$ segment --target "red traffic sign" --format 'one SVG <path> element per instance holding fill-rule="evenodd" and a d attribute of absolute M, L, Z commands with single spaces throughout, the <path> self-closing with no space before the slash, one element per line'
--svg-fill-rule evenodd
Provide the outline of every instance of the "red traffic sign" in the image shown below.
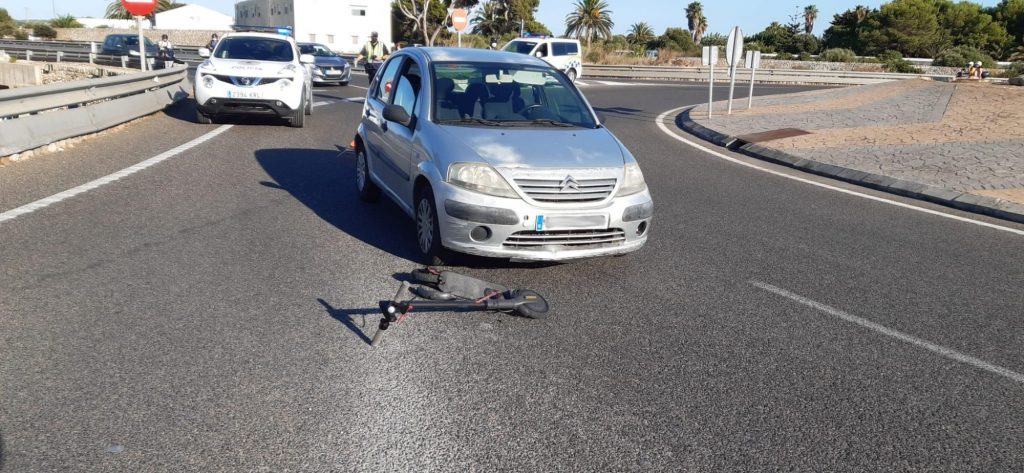
<path fill-rule="evenodd" d="M 148 15 L 154 11 L 158 2 L 157 0 L 121 0 L 121 2 L 127 11 L 133 15 L 140 16 L 144 16 Z"/>
<path fill-rule="evenodd" d="M 467 27 L 469 22 L 468 19 L 468 11 L 464 9 L 456 9 L 452 11 L 452 24 L 455 30 L 459 32 L 464 31 Z"/>

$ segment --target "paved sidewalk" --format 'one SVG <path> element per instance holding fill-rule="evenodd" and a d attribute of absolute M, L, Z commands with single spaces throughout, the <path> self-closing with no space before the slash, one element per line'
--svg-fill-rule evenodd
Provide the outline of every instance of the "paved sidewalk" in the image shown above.
<path fill-rule="evenodd" d="M 725 102 L 716 102 L 712 119 L 707 119 L 707 104 L 699 106 L 680 116 L 679 123 L 683 128 L 723 144 L 741 145 L 744 152 L 815 172 L 961 207 L 983 206 L 999 210 L 992 214 L 1019 213 L 1024 220 L 1024 88 L 978 83 L 948 83 L 923 80 L 908 80 L 880 84 L 755 98 L 753 110 L 736 110 L 747 106 L 745 100 L 736 102 L 732 116 L 725 116 Z"/>

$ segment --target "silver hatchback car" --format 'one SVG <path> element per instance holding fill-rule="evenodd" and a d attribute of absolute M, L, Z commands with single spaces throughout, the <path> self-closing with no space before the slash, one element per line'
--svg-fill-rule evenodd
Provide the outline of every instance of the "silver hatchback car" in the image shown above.
<path fill-rule="evenodd" d="M 540 59 L 525 55 L 475 49 L 409 48 L 398 51 L 384 65 L 370 85 L 355 143 L 357 156 L 356 183 L 361 199 L 374 202 L 383 191 L 416 221 L 417 246 L 428 264 L 442 264 L 448 251 L 516 260 L 555 261 L 623 254 L 642 248 L 648 238 L 654 206 L 638 163 L 620 141 L 601 123 L 592 108 L 565 75 Z"/>

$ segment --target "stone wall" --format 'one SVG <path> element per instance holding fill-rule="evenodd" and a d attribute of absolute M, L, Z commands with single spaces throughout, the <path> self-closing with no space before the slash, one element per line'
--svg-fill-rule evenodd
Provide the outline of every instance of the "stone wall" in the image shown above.
<path fill-rule="evenodd" d="M 860 72 L 871 72 L 876 73 L 885 72 L 881 63 L 851 63 L 810 61 L 763 59 L 761 63 L 762 69 L 779 69 L 825 71 Z M 922 73 L 932 75 L 955 75 L 959 68 L 930 66 L 918 66 Z M 701 58 L 684 57 L 673 60 L 673 65 L 688 67 L 701 67 Z M 727 67 L 725 60 L 720 58 L 718 67 Z"/>
<path fill-rule="evenodd" d="M 21 62 L 23 63 L 0 63 L 0 85 L 3 88 L 13 88 L 40 85 L 42 82 L 42 69 L 40 65 Z"/>
<path fill-rule="evenodd" d="M 159 41 L 162 34 L 167 34 L 171 42 L 177 46 L 204 46 L 209 42 L 211 35 L 215 33 L 222 37 L 228 31 L 188 30 L 147 29 L 142 31 L 146 37 L 155 42 Z M 138 34 L 136 29 L 90 28 L 57 28 L 57 39 L 63 41 L 89 41 L 102 43 L 108 34 Z"/>

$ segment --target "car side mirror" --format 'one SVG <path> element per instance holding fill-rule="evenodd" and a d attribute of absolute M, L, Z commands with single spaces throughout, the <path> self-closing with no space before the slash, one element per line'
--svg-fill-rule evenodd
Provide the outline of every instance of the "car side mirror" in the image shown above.
<path fill-rule="evenodd" d="M 315 58 L 313 55 L 307 54 L 301 54 L 299 60 L 301 64 L 314 64 L 315 62 Z"/>
<path fill-rule="evenodd" d="M 598 111 L 594 111 L 599 125 L 603 125 L 607 123 L 607 119 L 606 115 L 602 112 Z"/>
<path fill-rule="evenodd" d="M 539 58 L 543 58 L 544 56 L 543 52 L 539 51 L 535 53 L 535 56 Z"/>
<path fill-rule="evenodd" d="M 383 111 L 383 116 L 385 120 L 397 123 L 410 128 L 412 118 L 403 107 L 391 104 L 390 105 L 386 105 Z"/>
<path fill-rule="evenodd" d="M 198 49 L 198 55 L 202 58 L 209 58 L 211 54 L 210 50 L 204 47 L 202 47 Z"/>

